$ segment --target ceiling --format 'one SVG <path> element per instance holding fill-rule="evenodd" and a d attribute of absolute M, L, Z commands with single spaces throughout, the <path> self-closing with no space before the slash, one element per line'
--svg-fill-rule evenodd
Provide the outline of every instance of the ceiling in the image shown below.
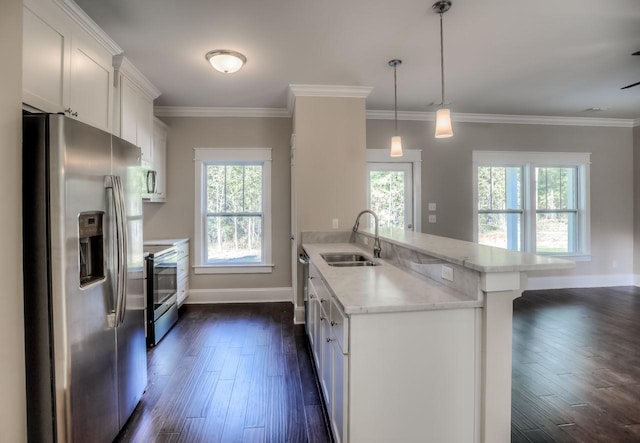
<path fill-rule="evenodd" d="M 370 86 L 374 88 L 367 100 L 367 110 L 393 110 L 393 70 L 387 62 L 397 57 L 404 62 L 398 68 L 398 107 L 400 111 L 435 111 L 434 102 L 441 102 L 439 20 L 429 0 L 76 0 L 77 4 L 103 28 L 124 50 L 126 55 L 163 93 L 155 102 L 158 106 L 286 108 L 289 84 Z M 630 55 L 640 49 L 640 0 L 453 0 L 452 9 L 444 15 L 444 32 L 446 99 L 454 113 L 470 113 L 639 119 L 640 115 L 640 86 L 625 90 L 619 88 L 640 81 L 640 56 Z M 236 74 L 224 74 L 214 71 L 204 58 L 211 49 L 232 49 L 245 54 L 249 62 Z"/>

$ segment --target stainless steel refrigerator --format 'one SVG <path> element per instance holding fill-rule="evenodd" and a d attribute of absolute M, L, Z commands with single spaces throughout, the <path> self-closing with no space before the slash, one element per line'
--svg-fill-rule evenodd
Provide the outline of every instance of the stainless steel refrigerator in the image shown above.
<path fill-rule="evenodd" d="M 61 115 L 51 114 L 32 114 L 23 117 L 23 198 L 24 276 L 28 437 L 30 442 L 96 443 L 113 441 L 141 398 L 147 383 L 146 347 L 144 323 L 144 293 L 140 149 L 113 135 Z"/>

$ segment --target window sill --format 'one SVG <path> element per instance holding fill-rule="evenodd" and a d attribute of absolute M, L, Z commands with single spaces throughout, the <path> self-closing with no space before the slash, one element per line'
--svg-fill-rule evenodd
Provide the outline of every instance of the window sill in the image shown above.
<path fill-rule="evenodd" d="M 195 274 L 251 274 L 272 273 L 274 265 L 272 264 L 258 264 L 254 265 L 202 265 L 193 267 Z"/>

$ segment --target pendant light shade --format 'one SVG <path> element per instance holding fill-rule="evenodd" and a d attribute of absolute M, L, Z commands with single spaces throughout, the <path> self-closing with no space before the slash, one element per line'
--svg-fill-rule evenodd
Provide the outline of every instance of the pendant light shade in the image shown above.
<path fill-rule="evenodd" d="M 447 0 L 440 0 L 431 7 L 440 15 L 440 39 L 441 61 L 441 88 L 442 96 L 441 109 L 437 110 L 436 117 L 435 138 L 448 138 L 453 136 L 453 131 L 451 121 L 450 109 L 445 108 L 445 91 L 444 68 L 444 56 L 443 33 L 443 14 L 449 10 L 451 6 L 451 2 Z"/>
<path fill-rule="evenodd" d="M 394 67 L 394 112 L 395 130 L 394 135 L 391 139 L 391 143 L 390 154 L 391 157 L 402 157 L 403 155 L 402 145 L 401 138 L 398 134 L 397 127 L 397 66 L 403 62 L 398 59 L 393 59 L 388 62 L 389 66 Z"/>
<path fill-rule="evenodd" d="M 244 64 L 247 60 L 245 56 L 238 52 L 230 50 L 214 50 L 209 52 L 205 56 L 214 69 L 224 73 L 234 73 L 241 69 Z"/>
<path fill-rule="evenodd" d="M 450 110 L 446 108 L 442 108 L 437 111 L 436 116 L 435 138 L 448 138 L 453 136 L 452 124 L 451 121 Z"/>
<path fill-rule="evenodd" d="M 393 157 L 402 157 L 403 155 L 401 137 L 399 136 L 393 136 L 391 139 L 391 145 L 390 156 Z"/>

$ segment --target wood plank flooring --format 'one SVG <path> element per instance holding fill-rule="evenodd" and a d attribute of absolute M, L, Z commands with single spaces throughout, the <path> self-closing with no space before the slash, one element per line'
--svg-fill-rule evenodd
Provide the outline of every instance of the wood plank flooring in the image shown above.
<path fill-rule="evenodd" d="M 250 443 L 271 442 L 330 442 L 324 419 L 323 410 L 312 367 L 303 325 L 292 325 L 293 312 L 291 303 L 268 303 L 264 304 L 203 305 L 186 305 L 181 309 L 179 322 L 158 346 L 148 351 L 149 382 L 140 404 L 116 440 L 118 442 L 181 442 L 189 443 L 242 442 Z"/>
<path fill-rule="evenodd" d="M 528 291 L 514 301 L 513 372 L 512 407 L 512 442 L 640 442 L 640 288 L 634 287 L 602 288 Z"/>

